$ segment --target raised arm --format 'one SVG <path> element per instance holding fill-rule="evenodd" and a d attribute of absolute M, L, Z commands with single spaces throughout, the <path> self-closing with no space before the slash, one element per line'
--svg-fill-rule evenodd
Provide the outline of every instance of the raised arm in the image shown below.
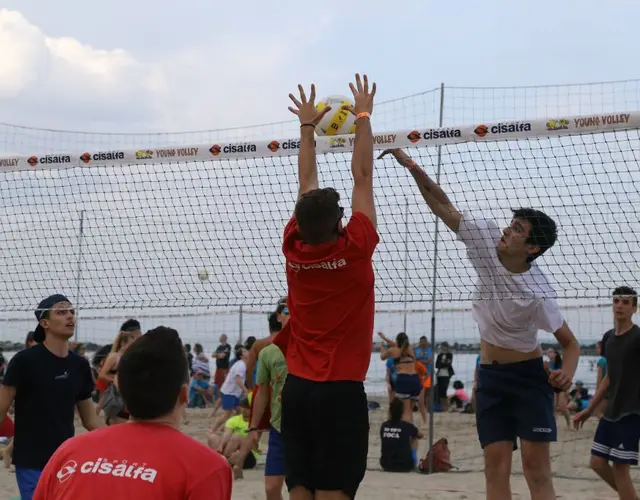
<path fill-rule="evenodd" d="M 298 168 L 299 186 L 298 199 L 307 192 L 318 188 L 318 181 L 314 132 L 316 126 L 321 120 L 325 114 L 332 109 L 328 106 L 317 112 L 315 105 L 315 101 L 316 93 L 314 84 L 312 84 L 309 98 L 307 98 L 302 85 L 298 85 L 300 101 L 292 94 L 288 94 L 295 106 L 287 108 L 298 117 L 300 121 L 300 147 L 298 159 Z"/>
<path fill-rule="evenodd" d="M 369 90 L 368 76 L 364 74 L 362 80 L 359 74 L 356 74 L 356 85 L 351 83 L 350 87 L 354 97 L 354 107 L 349 109 L 356 117 L 356 128 L 351 168 L 354 182 L 352 197 L 352 212 L 361 212 L 368 217 L 374 227 L 377 227 L 377 221 L 373 191 L 373 139 L 370 118 L 373 108 L 373 102 L 377 86 L 374 82 Z"/>
<path fill-rule="evenodd" d="M 461 214 L 438 184 L 432 180 L 418 164 L 414 161 L 401 149 L 390 149 L 385 151 L 377 158 L 381 158 L 388 154 L 392 154 L 397 161 L 403 166 L 408 169 L 417 185 L 423 198 L 433 213 L 440 219 L 453 231 L 457 233 L 461 218 Z"/>

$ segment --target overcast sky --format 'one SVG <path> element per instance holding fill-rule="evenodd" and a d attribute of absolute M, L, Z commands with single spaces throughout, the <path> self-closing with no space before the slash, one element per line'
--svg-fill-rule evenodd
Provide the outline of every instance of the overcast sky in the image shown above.
<path fill-rule="evenodd" d="M 0 122 L 85 131 L 173 131 L 223 128 L 289 119 L 287 94 L 300 82 L 316 81 L 320 95 L 347 92 L 347 83 L 355 71 L 367 72 L 378 83 L 380 101 L 433 89 L 442 82 L 459 86 L 511 86 L 619 80 L 638 77 L 640 1 L 634 0 L 540 0 L 533 2 L 494 0 L 455 2 L 420 0 L 391 3 L 387 0 L 302 2 L 246 0 L 242 2 L 142 0 L 111 0 L 103 3 L 74 0 L 2 0 L 0 14 Z"/>

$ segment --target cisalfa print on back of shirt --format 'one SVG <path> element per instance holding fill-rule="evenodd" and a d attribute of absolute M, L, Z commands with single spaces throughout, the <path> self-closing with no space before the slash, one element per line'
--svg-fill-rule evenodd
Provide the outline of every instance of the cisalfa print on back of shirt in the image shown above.
<path fill-rule="evenodd" d="M 77 462 L 73 460 L 67 461 L 60 469 L 55 476 L 61 484 L 72 478 L 76 473 L 85 474 L 91 474 L 110 475 L 116 477 L 126 478 L 154 483 L 157 474 L 157 470 L 145 466 L 148 464 L 128 463 L 127 461 L 111 460 L 104 458 L 99 458 L 94 461 L 88 461 L 79 466 Z"/>
<path fill-rule="evenodd" d="M 301 270 L 307 270 L 320 269 L 333 270 L 341 268 L 347 265 L 346 259 L 340 259 L 338 260 L 325 261 L 311 264 L 303 264 L 295 262 L 289 261 L 288 264 L 289 267 L 292 271 L 297 272 Z"/>

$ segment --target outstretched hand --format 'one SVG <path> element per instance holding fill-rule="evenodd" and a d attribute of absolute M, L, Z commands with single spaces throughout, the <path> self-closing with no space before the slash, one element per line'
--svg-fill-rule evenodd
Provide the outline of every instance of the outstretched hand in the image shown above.
<path fill-rule="evenodd" d="M 394 149 L 388 149 L 383 151 L 376 159 L 381 159 L 385 156 L 390 154 L 403 166 L 410 169 L 415 168 L 417 165 L 410 157 L 407 153 L 401 149 L 398 148 Z"/>
<path fill-rule="evenodd" d="M 356 84 L 350 83 L 349 86 L 352 92 L 354 99 L 354 106 L 346 105 L 341 108 L 349 111 L 356 116 L 361 113 L 365 112 L 371 114 L 373 110 L 373 103 L 376 91 L 376 83 L 374 82 L 370 89 L 367 75 L 363 75 L 362 79 L 359 74 L 355 74 Z"/>
<path fill-rule="evenodd" d="M 319 111 L 316 109 L 315 104 L 316 93 L 314 84 L 312 84 L 310 95 L 308 100 L 302 85 L 298 85 L 300 100 L 297 99 L 293 94 L 289 94 L 289 97 L 296 107 L 289 106 L 288 109 L 299 118 L 301 125 L 306 125 L 310 124 L 316 126 L 331 109 L 330 105 Z"/>

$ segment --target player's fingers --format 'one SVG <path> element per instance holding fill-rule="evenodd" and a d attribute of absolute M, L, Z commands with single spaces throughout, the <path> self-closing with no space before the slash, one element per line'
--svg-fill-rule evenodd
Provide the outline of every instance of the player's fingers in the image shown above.
<path fill-rule="evenodd" d="M 313 104 L 315 100 L 316 96 L 316 93 L 315 84 L 311 84 L 311 90 L 309 98 L 309 102 Z"/>
<path fill-rule="evenodd" d="M 369 93 L 369 86 L 368 77 L 365 73 L 363 76 L 363 80 L 364 84 L 363 89 L 366 95 L 367 94 Z"/>
<path fill-rule="evenodd" d="M 357 91 L 353 83 L 351 83 L 349 84 L 350 90 L 351 90 L 354 97 L 354 99 L 357 95 Z"/>
<path fill-rule="evenodd" d="M 299 111 L 296 109 L 290 106 L 289 105 L 288 110 L 291 112 L 296 115 L 299 115 Z"/>
<path fill-rule="evenodd" d="M 300 102 L 293 94 L 289 94 L 289 97 L 294 104 L 299 108 L 300 108 L 302 104 Z"/>
<path fill-rule="evenodd" d="M 332 108 L 329 106 L 328 106 L 324 108 L 319 112 L 318 119 L 319 120 L 327 114 Z"/>
<path fill-rule="evenodd" d="M 307 100 L 305 92 L 303 87 L 300 83 L 298 86 L 298 87 L 300 95 L 301 101 L 304 105 L 307 101 Z"/>
<path fill-rule="evenodd" d="M 341 109 L 345 110 L 349 112 L 354 115 L 355 115 L 355 112 L 352 106 L 350 105 L 345 105 L 341 106 Z"/>
<path fill-rule="evenodd" d="M 390 154 L 391 150 L 384 150 L 377 158 L 377 159 L 381 159 L 385 156 L 389 154 Z"/>
<path fill-rule="evenodd" d="M 359 93 L 362 93 L 363 91 L 363 87 L 361 78 L 359 73 L 356 73 L 355 78 L 356 76 L 356 86 Z"/>
<path fill-rule="evenodd" d="M 377 83 L 373 82 L 370 94 L 371 98 L 373 98 L 375 96 L 376 92 L 376 84 Z"/>

